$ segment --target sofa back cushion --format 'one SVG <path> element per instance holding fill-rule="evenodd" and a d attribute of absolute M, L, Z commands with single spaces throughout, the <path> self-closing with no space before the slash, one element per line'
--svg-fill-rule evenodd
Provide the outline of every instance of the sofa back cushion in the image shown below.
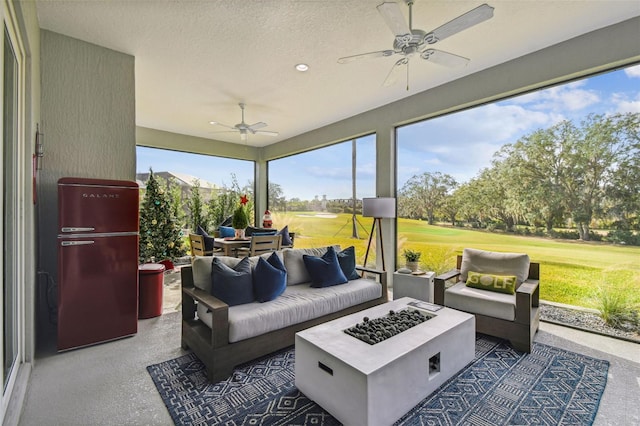
<path fill-rule="evenodd" d="M 284 261 L 284 265 L 287 271 L 287 285 L 294 285 L 311 282 L 311 278 L 303 261 L 303 255 L 322 256 L 327 252 L 327 247 L 322 247 L 320 248 L 315 248 L 295 249 L 287 248 L 282 251 Z M 336 251 L 340 251 L 340 246 L 337 245 L 333 246 Z"/>
<path fill-rule="evenodd" d="M 194 286 L 210 294 L 211 294 L 211 273 L 213 256 L 195 256 L 192 262 L 192 267 Z M 228 256 L 215 256 L 221 263 L 233 269 L 242 259 Z M 257 264 L 259 257 L 268 258 L 272 252 L 271 252 L 258 256 L 249 257 L 252 270 Z M 283 260 L 282 253 L 280 252 L 276 252 L 281 261 Z"/>
<path fill-rule="evenodd" d="M 528 277 L 530 262 L 529 255 L 520 253 L 508 253 L 494 252 L 465 248 L 463 252 L 461 267 L 461 280 L 465 282 L 467 281 L 469 271 L 507 276 L 513 275 L 517 278 L 516 288 Z"/>

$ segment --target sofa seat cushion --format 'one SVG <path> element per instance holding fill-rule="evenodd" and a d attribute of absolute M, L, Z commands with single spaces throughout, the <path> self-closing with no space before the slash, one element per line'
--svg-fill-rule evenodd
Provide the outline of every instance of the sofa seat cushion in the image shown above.
<path fill-rule="evenodd" d="M 323 288 L 312 288 L 309 283 L 301 284 L 287 287 L 283 294 L 274 300 L 263 303 L 256 302 L 230 307 L 228 311 L 229 327 L 229 342 L 231 343 L 257 336 L 342 310 L 352 306 L 382 297 L 382 285 L 370 279 L 358 279 L 343 285 Z M 198 305 L 198 316 L 207 326 L 211 327 L 212 315 L 202 305 Z"/>
<path fill-rule="evenodd" d="M 445 306 L 470 313 L 483 315 L 506 320 L 511 321 L 515 320 L 516 295 L 500 293 L 469 287 L 463 282 L 459 282 L 445 291 Z"/>

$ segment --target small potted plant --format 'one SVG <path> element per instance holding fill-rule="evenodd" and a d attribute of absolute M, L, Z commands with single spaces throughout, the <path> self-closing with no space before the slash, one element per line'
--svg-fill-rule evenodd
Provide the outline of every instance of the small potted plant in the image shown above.
<path fill-rule="evenodd" d="M 419 271 L 419 261 L 421 256 L 421 252 L 410 249 L 406 249 L 402 252 L 406 262 L 406 267 L 413 272 Z"/>
<path fill-rule="evenodd" d="M 245 229 L 249 223 L 247 215 L 245 210 L 244 205 L 240 205 L 234 212 L 232 218 L 232 225 L 235 230 L 235 239 L 245 239 Z"/>

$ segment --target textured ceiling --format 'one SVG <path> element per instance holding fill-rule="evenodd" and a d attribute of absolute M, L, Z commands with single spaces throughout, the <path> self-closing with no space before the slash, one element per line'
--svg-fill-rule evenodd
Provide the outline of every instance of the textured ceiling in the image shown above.
<path fill-rule="evenodd" d="M 472 59 L 464 69 L 450 69 L 413 57 L 410 63 L 408 92 L 404 80 L 391 87 L 382 87 L 382 83 L 398 56 L 370 59 L 344 64 L 336 63 L 339 57 L 392 48 L 393 36 L 376 8 L 381 0 L 85 0 L 37 0 L 40 27 L 135 56 L 136 78 L 136 121 L 138 126 L 242 144 L 239 133 L 212 133 L 226 129 L 208 124 L 212 120 L 231 125 L 240 122 L 239 102 L 246 102 L 246 123 L 262 121 L 269 124 L 263 130 L 278 131 L 280 136 L 249 135 L 249 145 L 262 146 L 292 137 L 585 33 L 640 15 L 640 0 L 545 1 L 488 0 L 495 9 L 493 18 L 438 43 L 433 47 Z M 429 31 L 480 5 L 482 1 L 452 0 L 440 1 L 416 0 L 413 9 L 413 27 Z M 311 67 L 305 74 L 295 71 L 294 64 L 305 62 Z M 408 9 L 402 0 L 397 0 L 407 20 Z"/>

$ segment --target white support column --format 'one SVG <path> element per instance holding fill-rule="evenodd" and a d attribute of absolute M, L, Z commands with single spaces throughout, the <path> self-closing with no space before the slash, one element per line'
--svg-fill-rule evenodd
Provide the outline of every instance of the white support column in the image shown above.
<path fill-rule="evenodd" d="M 260 227 L 262 226 L 262 217 L 264 212 L 267 208 L 268 190 L 268 179 L 267 162 L 261 158 L 260 158 L 255 161 L 255 189 L 254 187 L 255 195 L 255 226 Z"/>
<path fill-rule="evenodd" d="M 395 128 L 390 124 L 383 127 L 379 127 L 376 132 L 376 196 L 381 197 L 396 197 L 395 179 L 396 173 L 396 169 Z M 391 274 L 395 269 L 396 247 L 395 241 L 396 231 L 396 223 L 395 219 L 385 218 L 381 220 L 383 225 L 376 231 L 382 234 L 384 244 L 385 264 L 387 271 L 388 277 L 388 282 L 391 282 Z M 376 260 L 381 258 L 381 252 L 378 247 L 376 255 Z M 380 259 L 375 266 L 381 268 L 382 264 Z"/>

